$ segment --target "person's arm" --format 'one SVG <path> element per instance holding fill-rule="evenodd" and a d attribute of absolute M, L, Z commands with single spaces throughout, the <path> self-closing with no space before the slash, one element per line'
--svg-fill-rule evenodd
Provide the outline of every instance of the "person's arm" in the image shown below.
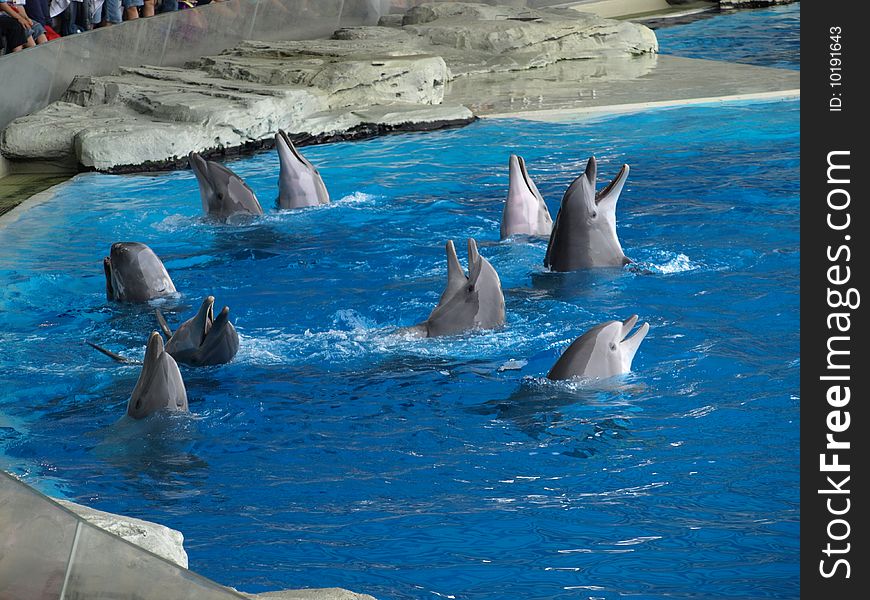
<path fill-rule="evenodd" d="M 30 29 L 33 25 L 32 21 L 28 16 L 24 5 L 16 5 L 15 8 L 19 14 L 25 21 L 18 20 L 26 28 Z"/>
<path fill-rule="evenodd" d="M 4 12 L 14 19 L 19 22 L 24 29 L 28 29 L 30 25 L 26 23 L 30 20 L 24 17 L 13 7 L 9 5 L 9 3 L 4 0 L 0 2 L 0 11 Z"/>

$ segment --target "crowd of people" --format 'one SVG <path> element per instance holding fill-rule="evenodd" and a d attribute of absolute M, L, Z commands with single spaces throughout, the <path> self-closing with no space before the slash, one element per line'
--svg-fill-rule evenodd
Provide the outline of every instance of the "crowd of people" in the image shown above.
<path fill-rule="evenodd" d="M 0 0 L 0 54 L 20 51 L 62 36 L 70 35 L 143 17 L 149 17 L 159 13 L 187 9 L 223 0 Z"/>

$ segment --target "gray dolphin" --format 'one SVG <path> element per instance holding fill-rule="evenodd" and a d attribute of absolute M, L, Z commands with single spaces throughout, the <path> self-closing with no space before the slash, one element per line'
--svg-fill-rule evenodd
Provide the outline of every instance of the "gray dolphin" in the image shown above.
<path fill-rule="evenodd" d="M 547 376 L 550 380 L 561 380 L 578 376 L 592 378 L 605 378 L 629 372 L 636 352 L 649 330 L 649 323 L 643 323 L 631 337 L 627 337 L 638 320 L 638 316 L 634 315 L 624 321 L 609 321 L 594 327 L 575 340 L 565 351 L 553 366 Z"/>
<path fill-rule="evenodd" d="M 616 233 L 616 205 L 629 173 L 629 166 L 624 164 L 616 178 L 604 189 L 596 193 L 596 177 L 597 167 L 595 158 L 591 156 L 584 173 L 574 180 L 565 193 L 553 227 L 544 261 L 544 265 L 552 270 L 561 272 L 596 267 L 621 267 L 631 262 L 624 254 Z"/>
<path fill-rule="evenodd" d="M 448 281 L 437 305 L 425 322 L 418 326 L 425 331 L 427 337 L 455 334 L 472 328 L 490 329 L 502 326 L 505 321 L 505 303 L 498 274 L 489 262 L 479 254 L 475 240 L 468 238 L 468 276 L 466 276 L 459 262 L 453 242 L 449 240 L 446 245 L 448 268 Z"/>
<path fill-rule="evenodd" d="M 229 363 L 239 350 L 239 337 L 233 325 L 228 319 L 229 308 L 225 306 L 215 319 L 213 309 L 215 300 L 214 296 L 209 296 L 203 301 L 199 310 L 195 316 L 181 324 L 173 334 L 159 310 L 157 316 L 162 329 L 167 336 L 166 350 L 176 361 L 193 366 L 202 366 Z"/>
<path fill-rule="evenodd" d="M 189 155 L 189 163 L 198 181 L 203 209 L 207 215 L 224 222 L 235 214 L 262 215 L 263 211 L 254 193 L 241 178 L 228 168 L 222 164 L 202 158 L 198 153 L 192 151 Z"/>
<path fill-rule="evenodd" d="M 127 405 L 127 415 L 136 419 L 144 418 L 160 410 L 188 412 L 188 401 L 186 391 L 177 363 L 165 350 L 162 336 L 156 331 L 149 336 L 143 367 Z"/>
<path fill-rule="evenodd" d="M 532 236 L 549 236 L 552 230 L 553 222 L 548 209 L 540 193 L 527 172 L 523 158 L 512 154 L 509 159 L 509 189 L 503 212 L 500 232 L 502 241 L 513 235 L 520 234 Z"/>
<path fill-rule="evenodd" d="M 282 209 L 289 209 L 316 206 L 329 203 L 329 195 L 325 185 L 317 169 L 305 158 L 297 150 L 288 136 L 282 129 L 275 136 L 276 146 L 278 151 L 280 166 L 278 207 Z"/>
<path fill-rule="evenodd" d="M 136 303 L 145 302 L 152 299 L 176 293 L 176 289 L 163 264 L 157 256 L 147 245 L 137 242 L 118 242 L 111 246 L 110 255 L 103 260 L 106 282 L 107 299 Z"/>

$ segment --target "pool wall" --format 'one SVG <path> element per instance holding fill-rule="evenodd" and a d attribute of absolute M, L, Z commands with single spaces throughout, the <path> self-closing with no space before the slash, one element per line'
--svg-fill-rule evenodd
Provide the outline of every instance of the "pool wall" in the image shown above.
<path fill-rule="evenodd" d="M 96 527 L 62 506 L 0 470 L 0 599 L 30 598 L 71 600 L 81 598 L 196 598 L 200 600 L 245 598 L 232 591 Z"/>

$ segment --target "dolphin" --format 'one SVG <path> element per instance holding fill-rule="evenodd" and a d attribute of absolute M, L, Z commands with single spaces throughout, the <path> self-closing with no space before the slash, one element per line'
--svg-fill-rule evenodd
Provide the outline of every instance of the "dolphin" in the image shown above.
<path fill-rule="evenodd" d="M 215 319 L 213 309 L 215 300 L 214 296 L 208 296 L 203 302 L 197 314 L 180 325 L 173 334 L 158 308 L 157 318 L 168 340 L 165 349 L 176 361 L 193 366 L 202 366 L 229 363 L 239 350 L 239 336 L 229 318 L 229 308 L 225 306 Z"/>
<path fill-rule="evenodd" d="M 197 152 L 190 152 L 189 157 L 189 164 L 198 181 L 203 209 L 206 214 L 222 222 L 226 222 L 232 216 L 238 214 L 258 216 L 263 215 L 263 211 L 254 193 L 243 180 L 227 167 L 219 163 L 204 159 Z"/>
<path fill-rule="evenodd" d="M 275 137 L 280 163 L 279 188 L 278 206 L 282 209 L 289 209 L 316 206 L 329 203 L 329 195 L 325 185 L 317 169 L 305 158 L 297 150 L 288 136 L 283 130 L 279 130 Z"/>
<path fill-rule="evenodd" d="M 624 254 L 616 234 L 616 205 L 629 173 L 629 166 L 624 164 L 616 178 L 604 189 L 596 193 L 596 178 L 597 166 L 594 156 L 589 159 L 584 173 L 574 180 L 565 193 L 553 227 L 543 265 L 554 271 L 562 272 L 595 267 L 621 267 L 631 262 Z"/>
<path fill-rule="evenodd" d="M 643 323 L 631 337 L 626 337 L 638 321 L 638 315 L 633 315 L 624 321 L 610 321 L 597 325 L 579 337 L 570 345 L 556 362 L 546 377 L 552 380 L 562 380 L 578 376 L 590 378 L 605 378 L 630 372 L 633 359 L 641 343 L 649 331 L 649 323 Z"/>
<path fill-rule="evenodd" d="M 449 240 L 446 244 L 448 268 L 448 281 L 437 306 L 433 310 L 426 321 L 418 326 L 429 337 L 454 334 L 470 329 L 491 329 L 501 327 L 505 321 L 505 303 L 498 274 L 489 262 L 479 254 L 475 240 L 468 238 L 468 273 L 467 277 L 459 263 L 453 241 Z"/>
<path fill-rule="evenodd" d="M 527 172 L 523 158 L 512 154 L 509 159 L 509 185 L 508 194 L 503 211 L 500 233 L 503 240 L 513 235 L 520 234 L 532 236 L 549 236 L 552 230 L 553 222 L 548 209 L 540 193 Z"/>
<path fill-rule="evenodd" d="M 137 242 L 119 242 L 112 244 L 109 256 L 104 258 L 103 262 L 106 281 L 107 299 L 125 302 L 139 303 L 176 293 L 176 289 L 163 264 L 157 256 L 147 245 Z"/>
<path fill-rule="evenodd" d="M 185 387 L 177 363 L 165 350 L 162 336 L 156 330 L 149 337 L 143 366 L 136 384 L 128 402 L 126 414 L 135 419 L 141 419 L 161 410 L 188 412 L 188 401 Z"/>

